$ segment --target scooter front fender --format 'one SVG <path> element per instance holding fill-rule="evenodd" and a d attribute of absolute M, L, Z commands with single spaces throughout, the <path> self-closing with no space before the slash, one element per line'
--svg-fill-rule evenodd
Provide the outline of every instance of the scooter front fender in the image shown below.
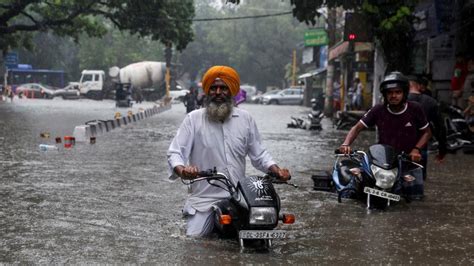
<path fill-rule="evenodd" d="M 242 224 L 243 215 L 242 210 L 238 210 L 238 207 L 229 200 L 225 199 L 227 200 L 222 200 L 218 202 L 213 205 L 214 215 L 214 220 L 215 226 L 219 235 L 225 238 L 234 238 L 238 236 L 238 231 Z M 229 215 L 231 218 L 231 224 L 221 224 L 221 215 Z"/>

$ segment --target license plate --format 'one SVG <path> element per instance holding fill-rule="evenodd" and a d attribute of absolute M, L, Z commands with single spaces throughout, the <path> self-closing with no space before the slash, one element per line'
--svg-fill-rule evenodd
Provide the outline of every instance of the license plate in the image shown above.
<path fill-rule="evenodd" d="M 281 239 L 286 237 L 286 231 L 280 230 L 243 230 L 239 231 L 239 238 L 244 239 Z"/>
<path fill-rule="evenodd" d="M 380 197 L 394 201 L 400 201 L 400 196 L 395 194 L 390 193 L 383 191 L 367 187 L 365 187 L 364 190 L 365 193 L 376 196 Z"/>

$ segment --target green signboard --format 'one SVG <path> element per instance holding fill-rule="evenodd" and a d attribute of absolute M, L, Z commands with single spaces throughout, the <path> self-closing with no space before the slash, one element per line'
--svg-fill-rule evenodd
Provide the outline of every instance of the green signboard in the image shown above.
<path fill-rule="evenodd" d="M 328 43 L 328 39 L 327 32 L 323 29 L 311 29 L 313 30 L 309 30 L 305 31 L 304 36 L 304 45 L 307 46 L 320 46 L 327 45 Z"/>

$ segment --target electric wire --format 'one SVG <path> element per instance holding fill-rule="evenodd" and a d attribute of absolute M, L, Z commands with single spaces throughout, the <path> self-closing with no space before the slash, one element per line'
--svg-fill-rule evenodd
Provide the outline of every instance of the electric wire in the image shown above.
<path fill-rule="evenodd" d="M 294 13 L 291 11 L 285 11 L 287 12 L 282 12 L 270 14 L 256 15 L 240 16 L 236 17 L 232 17 L 212 18 L 203 18 L 183 19 L 178 19 L 168 18 L 162 20 L 177 21 L 191 21 L 196 22 L 213 21 L 217 21 L 236 20 L 247 19 L 271 17 L 288 15 Z M 159 17 L 158 20 L 160 20 Z"/>

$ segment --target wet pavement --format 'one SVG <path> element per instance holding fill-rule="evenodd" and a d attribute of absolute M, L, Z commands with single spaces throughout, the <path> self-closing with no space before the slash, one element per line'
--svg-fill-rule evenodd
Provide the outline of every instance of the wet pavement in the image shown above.
<path fill-rule="evenodd" d="M 94 119 L 112 119 L 116 110 L 126 114 L 128 109 L 116 109 L 112 101 L 17 100 L 12 103 L 0 101 L 0 262 L 7 263 L 59 264 L 84 263 L 234 264 L 438 264 L 474 264 L 474 198 L 472 194 L 474 156 L 460 153 L 447 156 L 446 162 L 440 167 L 430 160 L 424 202 L 399 203 L 385 211 L 367 211 L 361 203 L 348 200 L 338 203 L 335 194 L 313 190 L 311 176 L 318 170 L 329 170 L 333 162 L 333 152 L 347 132 L 334 130 L 329 120 L 324 120 L 323 131 L 313 132 L 285 127 L 291 115 L 301 115 L 309 109 L 299 106 L 268 106 L 244 104 L 240 107 L 249 110 L 257 121 L 264 144 L 279 164 L 290 169 L 297 188 L 278 185 L 284 211 L 295 213 L 297 220 L 295 224 L 286 226 L 290 234 L 290 239 L 274 241 L 274 246 L 267 252 L 251 250 L 240 251 L 237 241 L 213 239 L 194 239 L 185 237 L 181 209 L 187 193 L 186 187 L 179 182 L 170 183 L 167 179 L 166 150 L 185 114 L 185 107 L 176 103 L 171 110 L 112 131 L 98 137 L 95 145 L 79 143 L 73 148 L 44 152 L 39 151 L 38 145 L 42 143 L 54 144 L 54 137 L 72 134 L 75 126 Z M 364 132 L 357 141 L 355 147 L 363 148 L 373 141 L 375 132 Z M 40 138 L 41 132 L 50 132 L 50 139 Z M 258 173 L 248 164 L 247 174 Z"/>

